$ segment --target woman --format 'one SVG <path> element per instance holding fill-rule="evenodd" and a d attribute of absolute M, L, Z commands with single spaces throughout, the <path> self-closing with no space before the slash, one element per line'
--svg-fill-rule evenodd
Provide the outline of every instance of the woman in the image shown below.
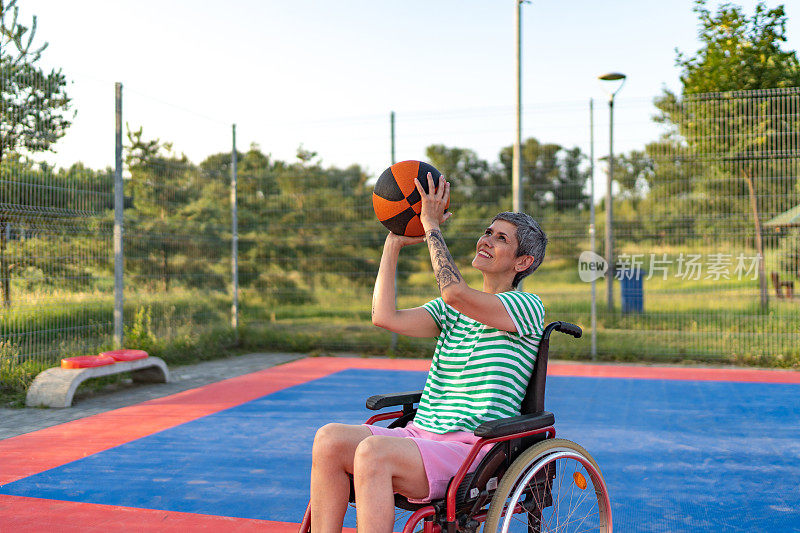
<path fill-rule="evenodd" d="M 374 290 L 372 318 L 374 324 L 390 331 L 415 337 L 439 337 L 431 367 L 415 419 L 405 428 L 390 429 L 378 426 L 329 424 L 319 429 L 314 440 L 311 480 L 311 523 L 313 533 L 340 532 L 349 496 L 349 473 L 354 479 L 359 532 L 390 532 L 394 525 L 394 493 L 400 493 L 416 503 L 443 497 L 448 480 L 453 476 L 477 440 L 472 431 L 485 421 L 518 415 L 534 363 L 544 324 L 544 309 L 537 295 L 516 291 L 520 281 L 542 264 L 547 240 L 539 225 L 525 213 L 499 213 L 478 241 L 472 265 L 483 274 L 483 288 L 479 291 L 468 287 L 448 251 L 439 226 L 452 215 L 445 212 L 451 185 L 442 178 L 436 190 L 428 173 L 428 193 L 417 180 L 416 186 L 422 197 L 421 219 L 425 237 L 387 236 Z M 441 297 L 414 309 L 396 310 L 394 281 L 400 249 L 426 240 Z"/>

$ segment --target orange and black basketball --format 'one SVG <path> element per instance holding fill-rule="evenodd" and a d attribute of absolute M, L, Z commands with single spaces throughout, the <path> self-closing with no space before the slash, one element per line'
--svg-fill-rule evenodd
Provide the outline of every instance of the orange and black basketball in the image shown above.
<path fill-rule="evenodd" d="M 421 208 L 421 197 L 415 186 L 414 179 L 418 178 L 423 189 L 427 192 L 428 188 L 427 173 L 431 173 L 433 179 L 434 187 L 438 188 L 441 173 L 428 163 L 412 160 L 397 163 L 386 169 L 380 176 L 375 185 L 373 196 L 373 207 L 380 222 L 388 229 L 395 234 L 415 237 L 425 235 L 419 215 Z"/>

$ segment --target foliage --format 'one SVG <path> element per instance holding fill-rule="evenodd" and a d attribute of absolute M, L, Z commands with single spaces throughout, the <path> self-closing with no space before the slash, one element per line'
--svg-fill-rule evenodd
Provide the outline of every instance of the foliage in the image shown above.
<path fill-rule="evenodd" d="M 781 241 L 778 255 L 779 259 L 778 261 L 780 270 L 789 276 L 789 279 L 796 279 L 800 278 L 800 230 L 796 229 L 792 229 Z"/>
<path fill-rule="evenodd" d="M 534 138 L 527 138 L 521 146 L 522 171 L 521 178 L 523 192 L 528 210 L 532 212 L 537 208 L 544 208 L 553 204 L 559 211 L 587 207 L 588 197 L 583 190 L 589 177 L 588 169 L 581 169 L 580 166 L 585 157 L 577 147 L 568 150 L 558 144 L 541 142 Z M 513 147 L 509 145 L 501 150 L 499 157 L 503 175 L 508 177 L 508 184 L 512 175 Z"/>
<path fill-rule="evenodd" d="M 36 30 L 36 17 L 34 16 L 30 28 L 19 23 L 17 0 L 0 0 L 0 77 L 2 81 L 0 93 L 0 163 L 8 153 L 23 148 L 33 152 L 51 150 L 54 143 L 65 134 L 67 128 L 71 125 L 70 100 L 66 92 L 67 79 L 60 69 L 46 73 L 36 65 L 48 43 L 36 48 L 32 46 Z"/>
<path fill-rule="evenodd" d="M 109 184 L 110 175 L 108 171 L 94 171 L 78 163 L 67 169 L 56 169 L 44 164 L 36 165 L 17 154 L 11 154 L 0 166 L 0 287 L 5 308 L 12 304 L 12 280 L 26 272 L 36 277 L 38 272 L 48 272 L 42 283 L 53 286 L 68 281 L 74 289 L 85 288 L 92 283 L 86 269 L 103 268 L 107 265 L 88 264 L 87 259 L 98 257 L 98 250 L 103 242 L 95 236 L 106 231 L 96 216 L 112 206 L 113 199 Z M 53 264 L 47 252 L 59 249 L 69 249 L 70 253 L 60 253 L 61 260 Z M 23 277 L 19 282 L 24 285 L 29 282 Z"/>
<path fill-rule="evenodd" d="M 0 171 L 7 175 L 13 175 L 8 167 L 18 165 L 20 161 L 18 151 L 22 149 L 32 152 L 51 150 L 53 144 L 64 135 L 71 122 L 67 114 L 70 107 L 70 100 L 65 91 L 66 79 L 60 70 L 54 70 L 47 74 L 36 65 L 48 43 L 36 48 L 32 46 L 36 28 L 36 16 L 33 17 L 31 28 L 19 23 L 19 11 L 15 0 L 0 0 Z M 11 266 L 6 256 L 11 226 L 19 217 L 12 217 L 6 209 L 1 209 L 0 217 L 0 290 L 5 308 L 11 305 Z M 19 190 L 19 187 L 10 187 L 11 182 L 0 178 L 0 185 L 3 189 L 0 202 L 13 204 L 8 188 Z"/>
<path fill-rule="evenodd" d="M 707 242 L 730 241 L 732 235 L 746 235 L 746 220 L 750 218 L 752 241 L 759 256 L 765 257 L 761 220 L 784 211 L 797 203 L 798 159 L 789 155 L 799 149 L 796 143 L 800 120 L 783 112 L 781 98 L 775 97 L 774 89 L 800 86 L 800 63 L 794 51 L 783 50 L 781 46 L 786 40 L 786 15 L 782 5 L 769 10 L 761 1 L 750 18 L 737 6 L 722 4 L 714 14 L 706 6 L 706 0 L 697 0 L 694 10 L 699 20 L 700 50 L 691 58 L 678 51 L 676 63 L 681 69 L 682 90 L 679 95 L 665 89 L 655 103 L 661 113 L 654 119 L 669 128 L 659 144 L 675 156 L 656 163 L 651 180 L 656 187 L 667 186 L 676 167 L 681 166 L 682 178 L 675 182 L 680 190 L 673 196 L 654 196 L 653 202 L 662 201 L 693 215 L 692 228 L 685 234 L 701 236 Z M 768 302 L 766 278 L 762 261 L 758 268 L 761 307 L 765 309 Z"/>
<path fill-rule="evenodd" d="M 225 219 L 230 219 L 229 208 L 218 199 L 225 196 L 225 180 L 216 173 L 203 172 L 189 162 L 187 156 L 171 154 L 172 145 L 156 139 L 146 141 L 140 128 L 135 131 L 128 130 L 128 145 L 126 149 L 126 161 L 132 177 L 126 184 L 126 194 L 132 198 L 132 208 L 126 212 L 126 254 L 130 259 L 128 268 L 137 278 L 137 283 L 155 288 L 157 284 L 166 292 L 178 277 L 189 286 L 203 285 L 213 288 L 224 289 L 222 273 L 213 270 L 214 259 L 225 253 L 224 242 L 228 234 Z"/>
<path fill-rule="evenodd" d="M 783 4 L 769 10 L 763 1 L 759 2 L 752 17 L 748 17 L 739 6 L 725 3 L 719 6 L 715 14 L 706 7 L 707 0 L 696 0 L 694 10 L 699 20 L 698 37 L 702 46 L 695 56 L 688 56 L 678 51 L 676 65 L 682 70 L 681 79 L 684 94 L 790 87 L 800 86 L 800 63 L 794 51 L 782 50 L 781 44 L 787 42 L 786 29 L 787 17 Z"/>
<path fill-rule="evenodd" d="M 124 346 L 151 352 L 158 344 L 158 338 L 153 329 L 152 318 L 152 309 L 148 306 L 138 308 L 131 322 L 125 327 L 124 336 Z"/>

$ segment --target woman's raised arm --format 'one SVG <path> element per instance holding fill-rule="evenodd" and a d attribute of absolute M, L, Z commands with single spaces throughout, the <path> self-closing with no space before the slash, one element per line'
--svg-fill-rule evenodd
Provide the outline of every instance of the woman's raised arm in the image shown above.
<path fill-rule="evenodd" d="M 395 290 L 395 278 L 400 250 L 406 245 L 419 243 L 423 241 L 423 237 L 410 237 L 400 236 L 390 233 L 386 239 L 373 294 L 372 313 L 372 320 L 373 324 L 389 331 L 413 337 L 435 337 L 439 335 L 440 330 L 433 318 L 424 308 L 420 307 L 409 309 L 398 310 L 396 305 Z"/>

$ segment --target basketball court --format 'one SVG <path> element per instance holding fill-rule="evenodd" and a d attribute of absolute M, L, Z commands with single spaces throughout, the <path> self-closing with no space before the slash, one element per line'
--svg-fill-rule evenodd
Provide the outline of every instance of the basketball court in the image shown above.
<path fill-rule="evenodd" d="M 308 358 L 168 396 L 0 441 L 0 531 L 296 531 L 308 498 L 311 445 L 316 428 L 327 422 L 361 423 L 371 414 L 363 405 L 369 395 L 422 388 L 429 360 Z M 550 362 L 546 408 L 555 413 L 558 436 L 579 442 L 596 458 L 609 486 L 616 531 L 800 531 L 800 373 L 785 371 L 567 364 Z M 350 511 L 345 526 L 355 527 L 354 514 Z"/>

